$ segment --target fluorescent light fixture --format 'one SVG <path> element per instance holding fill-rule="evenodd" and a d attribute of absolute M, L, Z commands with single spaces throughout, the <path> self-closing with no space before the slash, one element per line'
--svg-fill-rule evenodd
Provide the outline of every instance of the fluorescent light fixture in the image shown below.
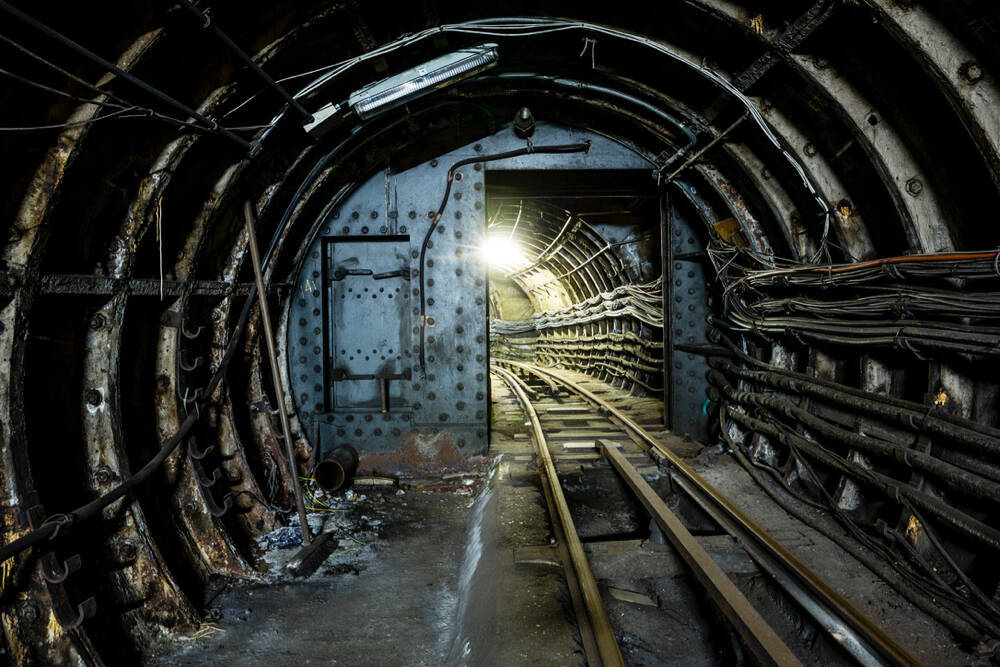
<path fill-rule="evenodd" d="M 479 252 L 489 267 L 508 272 L 514 271 L 524 267 L 528 262 L 520 246 L 507 234 L 487 236 Z"/>
<path fill-rule="evenodd" d="M 496 64 L 498 59 L 498 44 L 487 43 L 442 56 L 407 71 L 369 85 L 351 94 L 348 103 L 361 119 L 367 119 L 389 109 L 400 106 L 435 90 L 472 76 Z"/>

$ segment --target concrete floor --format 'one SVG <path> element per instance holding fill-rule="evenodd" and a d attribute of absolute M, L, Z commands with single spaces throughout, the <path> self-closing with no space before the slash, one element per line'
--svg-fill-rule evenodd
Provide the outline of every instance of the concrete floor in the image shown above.
<path fill-rule="evenodd" d="M 272 536 L 266 557 L 273 565 L 268 584 L 231 589 L 221 594 L 212 605 L 213 618 L 195 637 L 177 638 L 158 665 L 239 664 L 448 665 L 576 665 L 585 663 L 570 599 L 564 583 L 534 459 L 534 450 L 511 394 L 495 386 L 491 455 L 477 484 L 444 491 L 368 489 L 330 503 L 336 512 L 313 515 L 314 528 L 337 529 L 350 534 L 313 577 L 293 582 L 282 567 L 298 546 L 282 544 L 295 530 Z M 615 480 L 601 461 L 565 454 L 555 457 L 567 496 L 577 496 L 574 513 L 628 665 L 724 665 L 732 660 L 732 641 L 673 550 L 651 539 L 645 517 L 615 498 Z M 942 629 L 824 537 L 781 511 L 730 457 L 705 450 L 664 433 L 664 439 L 692 462 L 706 479 L 730 497 L 747 513 L 927 664 L 964 664 L 969 659 Z M 810 664 L 830 664 L 844 661 L 825 635 L 806 623 L 730 537 L 705 531 L 698 539 L 792 646 Z M 648 421 L 655 406 L 650 401 L 623 399 L 619 406 Z M 654 484 L 660 473 L 647 466 L 643 471 Z M 610 391 L 592 382 L 590 389 Z M 642 461 L 637 449 L 629 455 Z"/>

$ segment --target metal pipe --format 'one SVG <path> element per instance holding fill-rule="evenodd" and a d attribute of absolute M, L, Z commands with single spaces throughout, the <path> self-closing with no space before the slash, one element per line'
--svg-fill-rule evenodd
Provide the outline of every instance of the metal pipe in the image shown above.
<path fill-rule="evenodd" d="M 748 117 L 748 113 L 745 113 L 732 124 L 723 131 L 702 148 L 692 155 L 679 167 L 662 180 L 661 184 L 668 183 L 682 171 L 698 160 L 701 156 L 713 147 L 725 137 Z M 659 173 L 662 173 L 671 161 L 669 161 L 660 168 Z"/>
<path fill-rule="evenodd" d="M 200 25 L 204 29 L 211 28 L 218 38 L 224 43 L 270 87 L 274 90 L 294 109 L 303 117 L 305 123 L 313 123 L 313 115 L 293 98 L 287 91 L 262 69 L 260 65 L 244 51 L 223 31 L 213 22 L 207 10 L 200 10 L 189 0 L 180 0 L 183 5 L 204 22 Z"/>
<path fill-rule="evenodd" d="M 359 460 L 357 451 L 351 445 L 341 445 L 333 450 L 321 461 L 316 465 L 313 475 L 317 485 L 325 491 L 330 492 L 336 492 L 350 484 L 357 470 Z"/>
<path fill-rule="evenodd" d="M 249 247 L 257 286 L 258 296 L 274 390 L 282 429 L 292 486 L 304 544 L 309 544 L 311 540 L 307 518 L 298 477 L 298 467 L 296 463 L 290 425 L 285 405 L 284 392 L 281 383 L 272 327 L 255 233 L 255 222 L 256 216 L 253 204 L 246 200 L 244 207 L 245 223 L 249 239 Z"/>
<path fill-rule="evenodd" d="M 381 413 L 388 413 L 390 408 L 389 383 L 390 379 L 386 377 L 378 379 L 381 408 Z"/>

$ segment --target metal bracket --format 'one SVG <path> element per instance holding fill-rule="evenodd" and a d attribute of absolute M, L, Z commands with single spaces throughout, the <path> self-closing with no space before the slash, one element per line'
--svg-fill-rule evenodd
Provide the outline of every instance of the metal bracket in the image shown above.
<path fill-rule="evenodd" d="M 372 276 L 374 280 L 382 280 L 395 277 L 400 277 L 406 280 L 410 280 L 409 270 L 406 268 L 403 269 L 375 274 Z"/>
<path fill-rule="evenodd" d="M 41 557 L 42 575 L 46 582 L 53 584 L 59 584 L 64 582 L 71 575 L 81 569 L 82 565 L 82 557 L 78 554 L 74 554 L 60 564 L 54 553 L 48 552 Z"/>
<path fill-rule="evenodd" d="M 373 271 L 370 269 L 348 269 L 336 268 L 331 279 L 332 281 L 340 281 L 349 276 L 366 276 L 373 275 Z"/>

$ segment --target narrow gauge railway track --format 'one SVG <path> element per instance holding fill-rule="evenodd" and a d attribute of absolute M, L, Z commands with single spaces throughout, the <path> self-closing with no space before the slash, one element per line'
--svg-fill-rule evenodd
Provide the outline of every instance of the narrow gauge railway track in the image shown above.
<path fill-rule="evenodd" d="M 865 665 L 909 665 L 920 664 L 902 646 L 739 510 L 732 502 L 701 478 L 682 458 L 661 443 L 652 433 L 612 404 L 555 369 L 497 359 L 491 369 L 495 378 L 503 382 L 516 397 L 524 411 L 537 452 L 540 471 L 556 538 L 561 544 L 565 572 L 588 662 L 593 665 L 619 665 L 624 663 L 607 610 L 573 522 L 571 510 L 564 494 L 549 439 L 578 449 L 592 442 L 602 459 L 610 465 L 676 551 L 709 599 L 739 636 L 740 642 L 759 664 L 795 665 L 803 662 L 768 623 L 639 472 L 633 462 L 648 455 L 668 477 L 672 487 L 680 490 L 725 532 L 734 538 L 761 570 L 802 609 L 852 660 Z M 561 408 L 547 403 L 539 410 L 540 396 L 564 392 L 582 400 L 574 407 Z"/>

